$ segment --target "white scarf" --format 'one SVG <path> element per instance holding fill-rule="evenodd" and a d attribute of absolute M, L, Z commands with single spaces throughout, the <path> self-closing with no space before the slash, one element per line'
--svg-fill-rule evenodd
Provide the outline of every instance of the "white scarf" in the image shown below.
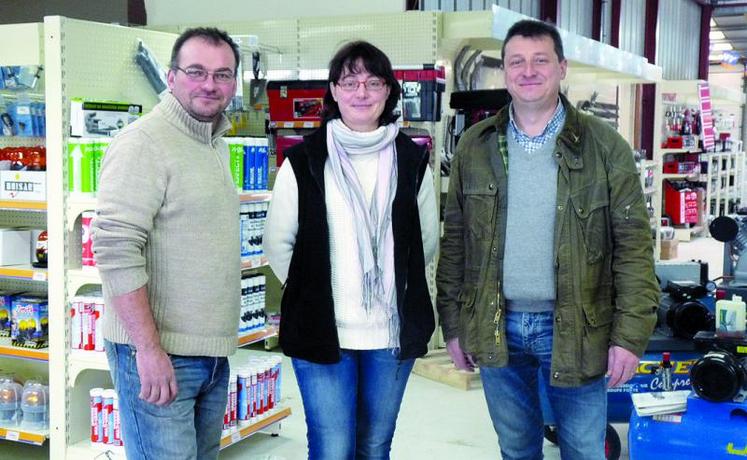
<path fill-rule="evenodd" d="M 340 119 L 334 119 L 327 123 L 327 145 L 330 163 L 336 183 L 344 199 L 352 211 L 358 245 L 359 259 L 363 275 L 363 306 L 367 313 L 375 314 L 374 308 L 381 308 L 389 322 L 389 343 L 392 350 L 399 347 L 399 323 L 394 276 L 386 267 L 393 267 L 392 205 L 397 185 L 397 168 L 395 140 L 399 130 L 396 124 L 390 124 L 369 132 L 358 132 L 350 130 Z M 369 154 L 379 152 L 377 178 L 370 206 L 367 206 L 363 189 L 348 155 Z"/>

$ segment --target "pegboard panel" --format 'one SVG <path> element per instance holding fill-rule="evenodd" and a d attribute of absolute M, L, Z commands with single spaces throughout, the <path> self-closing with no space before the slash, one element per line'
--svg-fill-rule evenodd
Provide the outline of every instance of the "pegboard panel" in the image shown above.
<path fill-rule="evenodd" d="M 31 147 L 29 146 L 45 145 L 47 140 L 43 137 L 31 137 L 9 136 L 0 136 L 0 148 L 9 147 L 24 146 Z"/>
<path fill-rule="evenodd" d="M 0 209 L 0 228 L 9 228 L 20 227 L 42 229 L 46 228 L 47 224 L 47 213 L 43 211 L 15 210 L 9 209 Z"/>
<path fill-rule="evenodd" d="M 139 38 L 143 41 L 155 56 L 162 67 L 168 67 L 171 50 L 177 35 L 168 33 L 62 18 L 62 73 L 64 93 L 64 103 L 68 105 L 70 99 L 76 97 L 99 100 L 114 100 L 142 104 L 145 112 L 149 111 L 158 101 L 157 95 L 148 82 L 142 70 L 134 61 Z"/>
<path fill-rule="evenodd" d="M 47 291 L 47 283 L 42 281 L 34 281 L 29 279 L 11 278 L 0 278 L 0 290 L 4 291 L 23 292 L 28 292 L 41 295 L 46 295 Z"/>
<path fill-rule="evenodd" d="M 440 15 L 432 12 L 414 12 L 366 16 L 347 16 L 331 18 L 308 18 L 300 19 L 298 40 L 300 60 L 299 67 L 303 69 L 326 69 L 330 59 L 340 46 L 345 42 L 358 39 L 369 41 L 384 51 L 395 66 L 416 65 L 427 63 L 435 63 L 437 49 Z"/>
<path fill-rule="evenodd" d="M 273 70 L 289 70 L 296 71 L 298 64 L 298 19 L 276 20 L 240 22 L 200 23 L 199 26 L 213 26 L 225 31 L 231 35 L 257 35 L 259 44 L 274 47 L 280 50 L 281 54 L 269 53 L 263 53 L 263 58 L 267 59 L 267 68 Z M 182 25 L 178 26 L 159 26 L 153 29 L 180 34 L 185 30 L 196 25 Z M 251 66 L 245 66 L 244 70 L 251 70 Z"/>
<path fill-rule="evenodd" d="M 280 54 L 269 52 L 262 52 L 262 58 L 266 59 L 265 68 L 275 70 L 297 70 L 299 61 L 297 36 L 298 20 L 262 21 L 239 24 L 233 24 L 226 28 L 228 33 L 234 35 L 257 35 L 259 44 L 279 49 Z M 245 70 L 251 70 L 250 60 L 244 67 Z"/>

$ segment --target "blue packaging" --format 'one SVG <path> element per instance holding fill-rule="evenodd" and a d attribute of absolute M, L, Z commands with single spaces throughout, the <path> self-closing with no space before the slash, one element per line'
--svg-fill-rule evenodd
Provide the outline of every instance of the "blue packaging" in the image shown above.
<path fill-rule="evenodd" d="M 11 309 L 11 337 L 13 345 L 31 348 L 39 348 L 46 347 L 48 342 L 48 304 L 47 299 L 33 296 L 21 296 L 13 298 Z"/>
<path fill-rule="evenodd" d="M 256 161 L 255 165 L 256 171 L 256 190 L 267 190 L 268 182 L 268 151 L 269 149 L 267 145 L 260 145 L 256 147 Z"/>
<path fill-rule="evenodd" d="M 26 137 L 30 137 L 34 136 L 32 114 L 30 101 L 20 98 L 14 105 L 14 112 L 13 116 L 18 136 Z"/>
<path fill-rule="evenodd" d="M 20 71 L 20 66 L 4 66 L 0 68 L 2 72 L 2 78 L 4 85 L 4 89 L 14 89 L 18 88 L 18 75 Z"/>
<path fill-rule="evenodd" d="M 253 145 L 248 145 L 244 144 L 244 190 L 251 191 L 256 190 L 256 147 Z"/>

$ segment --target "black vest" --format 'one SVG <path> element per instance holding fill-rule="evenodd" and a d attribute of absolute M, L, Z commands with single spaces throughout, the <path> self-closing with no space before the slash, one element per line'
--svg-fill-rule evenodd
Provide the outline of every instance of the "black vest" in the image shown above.
<path fill-rule="evenodd" d="M 325 200 L 324 167 L 328 154 L 326 143 L 326 126 L 305 137 L 304 142 L 287 150 L 286 157 L 291 162 L 298 187 L 298 231 L 281 304 L 280 345 L 286 355 L 318 363 L 335 363 L 340 361 L 341 355 L 335 320 L 331 280 L 331 269 L 328 226 Z M 427 353 L 427 344 L 435 328 L 434 315 L 425 275 L 424 256 L 417 200 L 418 191 L 427 166 L 427 154 L 401 132 L 395 140 L 397 155 L 398 180 L 392 210 L 396 294 L 400 321 L 400 359 L 412 359 Z"/>

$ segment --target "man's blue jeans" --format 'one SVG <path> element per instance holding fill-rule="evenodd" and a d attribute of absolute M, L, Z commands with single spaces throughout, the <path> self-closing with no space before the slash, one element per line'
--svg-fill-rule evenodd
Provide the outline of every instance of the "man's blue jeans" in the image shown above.
<path fill-rule="evenodd" d="M 227 388 L 229 376 L 228 358 L 182 356 L 170 355 L 178 387 L 177 399 L 165 406 L 157 406 L 142 400 L 138 397 L 140 390 L 140 380 L 137 370 L 135 349 L 128 345 L 106 341 L 105 346 L 111 373 L 119 399 L 121 431 L 128 460 L 153 459 L 217 459 L 227 398 Z"/>
<path fill-rule="evenodd" d="M 341 362 L 334 364 L 318 364 L 295 358 L 292 362 L 301 393 L 306 417 L 309 460 L 388 459 L 397 418 L 406 384 L 415 360 L 399 361 L 389 349 L 374 350 L 343 350 Z"/>
<path fill-rule="evenodd" d="M 538 376 L 544 380 L 557 427 L 561 457 L 565 460 L 603 460 L 607 405 L 605 380 L 604 376 L 584 386 L 572 388 L 557 388 L 549 385 L 553 334 L 553 312 L 530 313 L 509 311 L 506 317 L 506 331 L 509 354 L 509 363 L 507 367 L 499 368 L 481 367 L 480 371 L 489 412 L 499 439 L 503 460 L 525 460 L 542 459 L 543 432 L 544 426 L 539 397 Z"/>

